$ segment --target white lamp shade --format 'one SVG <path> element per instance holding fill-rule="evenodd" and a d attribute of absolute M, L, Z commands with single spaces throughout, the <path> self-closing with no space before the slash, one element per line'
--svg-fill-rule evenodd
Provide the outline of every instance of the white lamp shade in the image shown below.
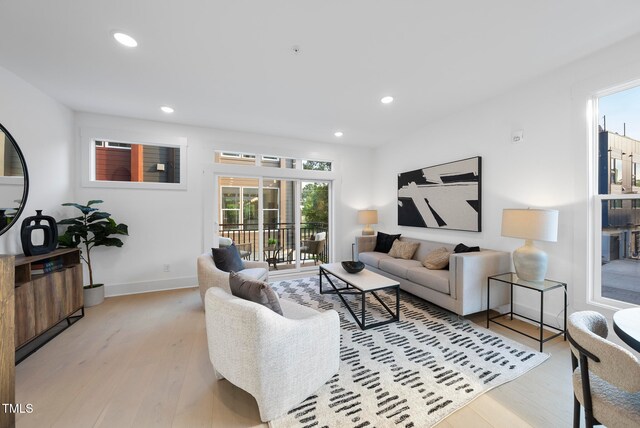
<path fill-rule="evenodd" d="M 502 236 L 532 240 L 557 242 L 558 220 L 558 210 L 534 209 L 504 209 L 502 219 Z"/>
<path fill-rule="evenodd" d="M 359 210 L 357 218 L 358 224 L 366 225 L 377 224 L 378 222 L 378 215 L 377 210 Z"/>

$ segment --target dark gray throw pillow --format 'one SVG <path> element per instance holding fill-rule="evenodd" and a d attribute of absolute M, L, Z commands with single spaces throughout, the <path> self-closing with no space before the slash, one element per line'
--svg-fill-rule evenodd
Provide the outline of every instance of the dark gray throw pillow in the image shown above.
<path fill-rule="evenodd" d="M 391 249 L 394 241 L 399 238 L 401 234 L 394 235 L 390 235 L 382 232 L 378 232 L 376 239 L 376 245 L 374 249 L 375 253 L 376 252 L 388 253 Z"/>
<path fill-rule="evenodd" d="M 237 272 L 244 269 L 244 265 L 237 249 L 233 243 L 230 246 L 222 248 L 212 248 L 212 254 L 214 262 L 217 268 L 225 272 L 230 272 L 232 271 Z"/>
<path fill-rule="evenodd" d="M 247 300 L 260 304 L 272 310 L 282 316 L 283 314 L 277 294 L 273 290 L 268 283 L 231 271 L 229 279 L 230 288 L 232 295 Z"/>
<path fill-rule="evenodd" d="M 480 250 L 481 249 L 477 246 L 469 247 L 462 243 L 459 243 L 454 249 L 454 253 L 460 253 L 475 252 L 479 252 Z"/>

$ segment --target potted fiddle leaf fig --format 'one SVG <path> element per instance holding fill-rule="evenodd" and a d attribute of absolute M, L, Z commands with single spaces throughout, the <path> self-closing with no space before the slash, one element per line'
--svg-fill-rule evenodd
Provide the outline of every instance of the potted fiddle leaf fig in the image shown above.
<path fill-rule="evenodd" d="M 85 307 L 97 305 L 104 301 L 104 283 L 94 283 L 91 253 L 92 249 L 99 246 L 118 247 L 124 246 L 122 240 L 114 235 L 128 235 L 128 226 L 122 223 L 118 224 L 109 213 L 102 211 L 92 205 L 103 203 L 103 200 L 91 200 L 85 205 L 74 203 L 65 203 L 61 206 L 71 206 L 76 208 L 81 212 L 80 216 L 62 220 L 56 223 L 60 226 L 67 226 L 64 233 L 59 234 L 58 241 L 59 246 L 67 248 L 76 248 L 81 245 L 80 257 L 87 265 L 89 276 L 89 284 L 84 286 L 84 302 Z"/>

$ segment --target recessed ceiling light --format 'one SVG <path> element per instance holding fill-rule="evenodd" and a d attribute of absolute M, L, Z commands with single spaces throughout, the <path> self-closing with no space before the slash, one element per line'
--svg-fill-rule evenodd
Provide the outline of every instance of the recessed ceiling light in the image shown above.
<path fill-rule="evenodd" d="M 385 104 L 389 104 L 389 103 L 393 102 L 394 98 L 391 96 L 386 96 L 380 99 L 381 103 Z"/>
<path fill-rule="evenodd" d="M 333 134 L 337 137 L 341 137 L 343 136 L 343 132 L 341 131 L 337 131 Z"/>
<path fill-rule="evenodd" d="M 120 32 L 115 32 L 114 31 L 113 36 L 117 42 L 118 41 L 121 44 L 127 47 L 136 47 L 138 44 L 136 40 L 134 38 L 127 34 Z"/>
<path fill-rule="evenodd" d="M 163 112 L 169 114 L 174 112 L 174 109 L 172 107 L 168 106 L 162 106 L 161 109 Z"/>

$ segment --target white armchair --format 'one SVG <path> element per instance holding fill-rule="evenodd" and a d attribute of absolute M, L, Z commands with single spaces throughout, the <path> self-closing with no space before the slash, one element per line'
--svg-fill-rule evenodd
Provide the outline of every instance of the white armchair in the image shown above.
<path fill-rule="evenodd" d="M 229 280 L 229 273 L 221 270 L 217 268 L 213 260 L 211 252 L 205 252 L 197 258 L 197 271 L 199 287 L 202 300 L 204 304 L 205 292 L 212 287 L 220 287 L 230 293 Z M 245 269 L 241 271 L 242 274 L 263 281 L 268 281 L 269 272 L 267 262 L 243 261 Z"/>
<path fill-rule="evenodd" d="M 210 359 L 217 379 L 225 378 L 231 383 L 248 392 L 256 399 L 262 421 L 266 422 L 282 415 L 310 396 L 338 371 L 339 365 L 340 331 L 338 313 L 332 310 L 321 312 L 284 299 L 280 301 L 284 317 L 261 305 L 235 297 L 220 288 L 211 288 L 206 292 L 205 301 L 206 324 Z"/>

